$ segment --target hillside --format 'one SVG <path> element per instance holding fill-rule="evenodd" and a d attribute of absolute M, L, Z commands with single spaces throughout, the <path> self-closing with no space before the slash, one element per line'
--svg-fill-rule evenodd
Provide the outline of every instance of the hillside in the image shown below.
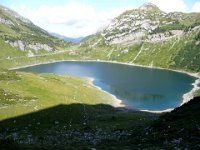
<path fill-rule="evenodd" d="M 9 68 L 58 60 L 67 60 L 71 59 L 82 60 L 103 60 L 123 62 L 148 66 L 183 70 L 191 72 L 200 72 L 200 14 L 196 13 L 179 13 L 181 12 L 168 13 L 162 12 L 157 6 L 150 4 L 146 4 L 137 9 L 127 11 L 116 18 L 105 28 L 101 31 L 93 35 L 89 36 L 77 44 L 71 43 L 67 43 L 62 40 L 50 35 L 44 30 L 35 25 L 30 21 L 24 18 L 6 7 L 0 6 L 0 149 L 90 149 L 88 150 L 102 149 L 199 149 L 200 143 L 200 122 L 199 118 L 200 112 L 200 102 L 199 100 L 200 90 L 195 93 L 196 98 L 171 112 L 159 114 L 129 110 L 125 108 L 116 108 L 119 104 L 114 97 L 93 86 L 89 79 L 51 74 L 41 74 L 25 73 L 13 71 L 8 71 Z"/>
<path fill-rule="evenodd" d="M 170 147 L 175 145 L 181 149 L 199 149 L 200 143 L 199 136 L 200 138 L 200 117 L 199 119 L 200 111 L 200 97 L 196 97 L 187 103 L 182 106 L 178 108 L 177 108 L 170 113 L 163 115 L 157 120 L 152 124 L 148 131 L 150 135 L 154 135 L 156 138 L 153 140 L 158 142 L 158 141 L 167 147 Z"/>
<path fill-rule="evenodd" d="M 200 99 L 198 97 L 169 113 L 159 115 L 151 113 L 132 111 L 120 108 L 115 108 L 109 105 L 101 104 L 95 104 L 91 105 L 79 103 L 66 103 L 60 104 L 56 101 L 51 104 L 58 104 L 44 109 L 40 109 L 36 111 L 0 121 L 0 148 L 3 149 L 89 149 L 133 149 L 159 149 L 199 149 L 199 138 L 200 134 L 199 130 L 200 122 L 199 118 L 200 112 Z M 19 79 L 22 84 L 28 76 L 32 76 L 32 82 L 42 81 L 41 77 L 47 80 L 46 83 L 49 85 L 55 84 L 57 86 L 61 86 L 54 80 L 61 79 L 60 84 L 67 81 L 74 86 L 83 81 L 73 78 L 68 81 L 69 77 L 60 77 L 53 75 L 37 75 L 22 73 L 20 79 L 16 78 L 18 74 L 12 71 L 11 76 L 16 84 Z M 25 104 L 18 103 L 17 106 L 31 105 L 29 103 L 36 103 L 40 99 L 28 97 Z M 8 99 L 16 95 L 8 94 Z M 56 94 L 56 91 L 46 90 L 54 93 L 50 94 Z M 84 86 L 80 88 L 88 88 Z M 12 107 L 16 109 L 12 103 Z M 8 111 L 5 112 L 9 115 Z M 99 93 L 98 89 L 96 92 Z"/>
<path fill-rule="evenodd" d="M 54 54 L 56 54 L 62 50 L 66 49 L 66 47 L 69 47 L 69 43 L 64 42 L 64 40 L 56 38 L 57 37 L 52 36 L 46 31 L 35 25 L 29 20 L 21 16 L 12 10 L 3 6 L 0 6 L 0 59 L 1 67 L 7 68 L 12 66 L 16 66 L 26 64 L 32 59 L 37 57 L 38 56 Z M 35 60 L 29 63 L 32 63 L 32 65 Z"/>
<path fill-rule="evenodd" d="M 174 69 L 192 72 L 200 72 L 200 20 L 200 13 L 182 13 L 180 12 L 166 13 L 162 11 L 155 5 L 147 3 L 139 8 L 127 11 L 117 17 L 106 27 L 101 31 L 93 35 L 87 37 L 77 44 L 72 44 L 66 43 L 62 40 L 52 36 L 42 29 L 36 26 L 30 21 L 22 17 L 15 12 L 2 6 L 0 8 L 0 27 L 0 43 L 1 47 L 0 58 L 0 62 L 4 68 L 8 68 L 12 67 L 58 60 L 67 60 L 71 59 L 80 60 L 98 60 L 96 59 L 105 60 L 123 62 L 148 66 Z"/>
<path fill-rule="evenodd" d="M 200 13 L 182 13 L 180 12 L 166 13 L 162 11 L 156 6 L 152 4 L 147 3 L 140 7 L 140 8 L 127 11 L 122 14 L 114 19 L 109 25 L 100 32 L 87 38 L 81 42 L 80 47 L 84 56 L 84 53 L 88 58 L 99 59 L 132 63 L 137 64 L 148 66 L 152 66 L 197 72 L 200 71 Z"/>

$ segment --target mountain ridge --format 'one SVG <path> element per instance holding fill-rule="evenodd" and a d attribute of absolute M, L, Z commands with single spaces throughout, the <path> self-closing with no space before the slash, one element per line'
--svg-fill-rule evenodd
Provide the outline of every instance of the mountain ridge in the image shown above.
<path fill-rule="evenodd" d="M 51 74 L 35 74 L 4 70 L 0 70 L 0 99 L 2 110 L 0 124 L 0 148 L 5 149 L 92 149 L 157 149 L 198 149 L 199 146 L 200 108 L 199 98 L 195 98 L 189 102 L 169 113 L 163 115 L 151 113 L 133 111 L 121 108 L 114 108 L 109 105 L 95 104 L 96 102 L 111 104 L 113 101 L 103 92 L 96 88 L 92 87 L 89 81 L 74 77 L 69 77 Z M 170 13 L 170 19 L 164 16 L 157 19 L 157 17 L 165 13 L 158 10 L 151 6 L 148 12 L 155 12 L 152 18 L 146 12 L 146 16 L 141 14 L 147 10 L 142 8 L 126 12 L 116 18 L 116 29 L 121 26 L 117 23 L 122 23 L 122 31 L 114 30 L 112 25 L 110 30 L 104 30 L 93 35 L 87 37 L 79 43 L 70 45 L 62 40 L 53 37 L 35 25 L 18 20 L 8 13 L 3 13 L 0 8 L 0 68 L 4 67 L 8 69 L 15 66 L 22 66 L 32 64 L 36 64 L 58 60 L 104 60 L 121 62 L 125 62 L 131 64 L 138 64 L 153 67 L 158 67 L 183 70 L 193 72 L 200 72 L 200 32 L 199 14 Z M 143 36 L 136 36 L 127 42 L 122 36 L 138 33 Z M 170 37 L 174 29 L 180 29 L 182 34 L 175 37 Z M 142 18 L 134 22 L 132 26 L 125 22 L 131 22 L 131 13 L 136 18 Z M 161 20 L 166 22 L 154 29 L 149 22 L 155 21 L 155 26 L 160 25 Z M 155 42 L 147 42 L 148 36 L 159 39 Z M 53 48 L 50 50 L 40 46 L 45 44 Z M 122 42 L 111 42 L 116 40 L 117 34 Z M 200 92 L 195 92 L 196 96 L 200 95 Z M 153 37 L 154 34 L 158 34 L 158 37 Z M 164 40 L 160 40 L 167 37 L 171 38 Z M 137 28 L 134 30 L 129 30 L 133 27 Z M 171 24 L 165 24 L 165 23 L 174 22 Z M 44 108 L 53 105 L 53 107 Z M 59 105 L 61 103 L 67 105 Z"/>
<path fill-rule="evenodd" d="M 66 42 L 78 43 L 83 39 L 85 38 L 83 37 L 76 37 L 78 38 L 68 37 L 57 33 L 51 32 L 49 32 L 49 34 L 58 38 L 60 38 L 64 40 Z"/>
<path fill-rule="evenodd" d="M 119 16 L 114 19 L 110 24 L 101 31 L 97 33 L 82 41 L 80 45 L 80 49 L 85 49 L 85 53 L 91 58 L 113 61 L 117 61 L 155 67 L 159 67 L 171 69 L 182 70 L 194 72 L 200 72 L 200 62 L 198 58 L 200 57 L 200 38 L 200 13 L 186 13 L 176 12 L 166 13 L 162 11 L 155 6 L 150 6 L 146 4 L 137 9 L 129 10 L 123 13 Z M 99 59 L 94 53 L 99 53 Z M 145 9 L 149 7 L 151 9 Z"/>
<path fill-rule="evenodd" d="M 14 62 L 9 59 L 16 58 L 20 58 L 20 56 L 28 56 L 30 61 L 32 58 L 37 59 L 37 63 L 41 61 L 41 57 L 36 57 L 52 54 L 52 56 L 46 57 L 44 61 L 42 57 L 42 62 L 51 60 L 70 59 L 81 60 L 87 59 L 98 60 L 96 59 L 111 61 L 116 61 L 142 65 L 154 67 L 158 67 L 170 69 L 181 70 L 192 72 L 200 72 L 200 62 L 198 59 L 200 55 L 200 13 L 182 13 L 180 12 L 166 13 L 162 11 L 156 6 L 152 4 L 145 4 L 137 9 L 130 10 L 123 13 L 114 19 L 107 27 L 93 35 L 88 36 L 78 43 L 76 44 L 70 44 L 63 41 L 48 34 L 47 32 L 31 23 L 20 22 L 7 13 L 1 13 L 5 10 L 1 8 L 0 19 L 1 23 L 0 36 L 0 42 L 7 48 L 0 55 L 4 62 L 7 61 L 5 66 L 12 66 Z M 18 66 L 23 65 L 18 59 Z M 58 54 L 61 50 L 64 55 Z M 17 54 L 15 49 L 18 49 Z"/>
<path fill-rule="evenodd" d="M 156 5 L 147 3 L 143 5 L 137 9 L 130 10 L 123 13 L 119 16 L 114 19 L 109 26 L 104 29 L 101 34 L 108 43 L 113 44 L 117 44 L 124 43 L 129 41 L 133 42 L 139 40 L 143 38 L 148 38 L 147 42 L 161 42 L 166 37 L 180 36 L 182 35 L 184 31 L 182 30 L 188 30 L 196 23 L 200 24 L 194 19 L 197 19 L 195 17 L 200 18 L 199 15 L 194 17 L 194 14 L 195 13 L 186 14 L 177 12 L 167 13 L 164 12 L 159 9 Z M 188 15 L 195 20 L 188 22 L 184 21 L 185 17 Z M 150 40 L 152 39 L 159 38 L 159 36 L 162 38 L 155 40 Z M 166 33 L 164 32 L 167 31 L 171 33 Z M 166 34 L 160 34 L 158 33 L 164 33 Z M 118 39 L 122 38 L 121 41 Z M 129 39 L 124 39 L 127 37 Z M 148 35 L 148 37 L 144 36 Z"/>
<path fill-rule="evenodd" d="M 6 7 L 2 6 L 0 6 L 0 37 L 5 43 L 9 44 L 12 48 L 13 49 L 17 49 L 24 53 L 24 54 L 28 56 L 32 56 L 37 53 L 38 53 L 38 51 L 45 53 L 56 51 L 58 46 L 59 47 L 66 46 L 67 44 L 63 41 L 48 34 L 48 32 L 41 28 L 35 25 L 29 20 L 19 15 L 19 14 L 12 10 Z M 7 53 L 3 54 L 6 55 L 6 54 Z"/>

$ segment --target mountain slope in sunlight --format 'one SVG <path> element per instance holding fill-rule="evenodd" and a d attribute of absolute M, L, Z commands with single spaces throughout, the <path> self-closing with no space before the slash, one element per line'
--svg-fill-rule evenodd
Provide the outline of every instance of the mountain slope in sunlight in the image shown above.
<path fill-rule="evenodd" d="M 108 26 L 101 31 L 87 38 L 81 42 L 80 47 L 82 51 L 82 55 L 86 54 L 89 58 L 125 62 L 149 66 L 153 67 L 153 66 L 165 68 L 177 69 L 198 72 L 200 71 L 200 13 L 184 13 L 178 12 L 166 13 L 162 11 L 156 6 L 152 4 L 145 4 L 139 8 L 127 11 L 122 14 L 114 19 Z"/>
<path fill-rule="evenodd" d="M 35 25 L 29 20 L 25 18 L 24 18 L 12 10 L 3 6 L 0 6 L 0 56 L 0 60 L 8 61 L 16 58 L 17 57 L 26 57 L 30 58 L 39 55 L 43 54 L 56 53 L 56 51 L 63 49 L 68 46 L 69 46 L 69 43 L 64 42 L 64 40 L 51 36 L 49 33 L 39 27 Z"/>

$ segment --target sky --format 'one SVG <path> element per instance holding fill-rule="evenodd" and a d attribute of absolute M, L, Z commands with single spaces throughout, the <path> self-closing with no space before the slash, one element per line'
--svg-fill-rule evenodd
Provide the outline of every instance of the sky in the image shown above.
<path fill-rule="evenodd" d="M 48 31 L 60 34 L 69 37 L 84 37 L 88 35 L 94 34 L 96 32 L 100 30 L 104 27 L 115 17 L 116 17 L 126 10 L 128 10 L 139 7 L 145 3 L 148 2 L 155 4 L 162 10 L 166 12 L 180 11 L 183 12 L 200 12 L 200 0 L 0 0 L 0 4 L 5 6 L 14 10 L 24 17 L 28 18 L 35 24 Z"/>

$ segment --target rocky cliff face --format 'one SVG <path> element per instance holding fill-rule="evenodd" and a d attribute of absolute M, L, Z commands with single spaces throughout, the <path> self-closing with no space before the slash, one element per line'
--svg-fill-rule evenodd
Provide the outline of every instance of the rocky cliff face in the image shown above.
<path fill-rule="evenodd" d="M 7 43 L 8 43 L 13 47 L 18 48 L 22 51 L 25 51 L 27 49 L 31 49 L 35 51 L 38 51 L 43 49 L 44 50 L 48 52 L 53 51 L 54 49 L 46 44 L 38 43 L 28 43 L 24 41 L 18 40 L 17 40 L 13 42 L 9 41 L 4 41 Z"/>
<path fill-rule="evenodd" d="M 48 34 L 48 32 L 35 25 L 29 20 L 21 16 L 17 13 L 8 8 L 5 7 L 0 5 L 0 40 L 2 40 L 6 43 L 13 47 L 13 49 L 17 49 L 24 52 L 27 52 L 31 50 L 33 53 L 37 53 L 38 51 L 43 50 L 47 52 L 55 51 L 56 47 L 60 47 L 68 45 L 64 41 L 56 38 Z"/>
<path fill-rule="evenodd" d="M 0 17 L 0 22 L 1 24 L 10 25 L 14 25 L 14 23 L 13 22 L 2 17 Z"/>
<path fill-rule="evenodd" d="M 1 5 L 0 4 L 1 11 L 2 11 L 10 15 L 11 16 L 12 16 L 22 21 L 22 22 L 29 23 L 33 23 L 31 21 L 21 16 L 16 12 Z"/>
<path fill-rule="evenodd" d="M 112 21 L 109 26 L 106 27 L 101 33 L 107 44 L 116 44 L 127 43 L 142 42 L 140 41 L 154 43 L 165 41 L 175 37 L 180 37 L 184 35 L 184 30 L 186 27 L 186 23 L 184 23 L 184 19 L 185 15 L 180 13 L 166 13 L 162 11 L 156 6 L 148 3 L 142 6 L 138 9 L 131 10 L 127 11 Z"/>
<path fill-rule="evenodd" d="M 200 72 L 200 13 L 184 13 L 178 12 L 166 13 L 162 11 L 156 6 L 152 4 L 145 4 L 139 8 L 127 11 L 122 14 L 114 19 L 110 24 L 101 31 L 87 38 L 81 42 L 80 46 L 81 52 L 89 58 L 96 59 L 100 59 L 114 61 L 118 61 L 122 62 L 131 63 L 153 67 L 153 66 L 165 68 L 177 69 L 181 69 L 189 71 L 193 71 Z"/>

